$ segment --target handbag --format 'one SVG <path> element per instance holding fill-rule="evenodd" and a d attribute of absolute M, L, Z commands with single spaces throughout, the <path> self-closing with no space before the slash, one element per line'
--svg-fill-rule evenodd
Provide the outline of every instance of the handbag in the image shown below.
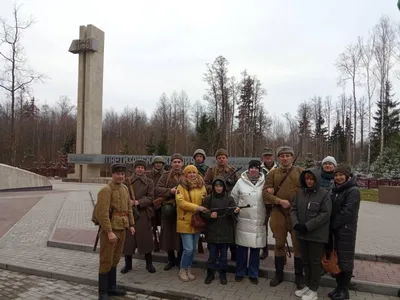
<path fill-rule="evenodd" d="M 205 230 L 206 224 L 205 220 L 202 218 L 199 212 L 195 212 L 192 216 L 191 225 L 196 231 L 201 232 Z M 190 196 L 190 192 L 188 191 L 189 199 L 191 203 L 192 201 Z"/>
<path fill-rule="evenodd" d="M 329 273 L 336 274 L 340 273 L 342 271 L 341 270 L 339 266 L 338 261 L 337 251 L 334 246 L 334 237 L 333 240 L 333 244 L 332 251 L 328 254 L 326 250 L 324 252 L 321 259 L 321 263 L 324 270 Z"/>
<path fill-rule="evenodd" d="M 135 222 L 135 223 L 139 220 L 140 216 L 140 213 L 137 207 L 135 206 L 137 205 L 132 205 L 133 215 Z M 129 184 L 129 189 L 130 195 L 132 199 L 135 199 L 135 196 L 133 188 L 133 184 Z"/>
<path fill-rule="evenodd" d="M 201 217 L 200 213 L 198 213 L 196 212 L 192 217 L 191 226 L 197 231 L 201 232 L 205 230 L 206 224 L 205 220 Z"/>

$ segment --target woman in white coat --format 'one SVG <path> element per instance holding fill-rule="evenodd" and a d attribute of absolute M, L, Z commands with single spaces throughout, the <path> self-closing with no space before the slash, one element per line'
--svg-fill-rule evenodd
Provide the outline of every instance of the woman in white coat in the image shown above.
<path fill-rule="evenodd" d="M 247 274 L 252 284 L 257 284 L 260 264 L 260 250 L 266 245 L 267 239 L 267 234 L 265 224 L 266 211 L 262 196 L 262 191 L 265 179 L 264 175 L 261 171 L 261 162 L 256 160 L 251 160 L 247 171 L 243 172 L 240 179 L 238 180 L 231 193 L 238 206 L 250 205 L 250 207 L 241 210 L 239 214 L 235 232 L 235 240 L 237 247 L 236 273 L 235 280 L 240 283 Z M 250 253 L 249 263 L 247 265 L 249 249 Z"/>

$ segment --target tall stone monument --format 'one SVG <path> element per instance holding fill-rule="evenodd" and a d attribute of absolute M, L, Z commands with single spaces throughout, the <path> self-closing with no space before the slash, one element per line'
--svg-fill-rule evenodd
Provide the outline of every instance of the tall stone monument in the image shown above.
<path fill-rule="evenodd" d="M 79 55 L 78 92 L 77 95 L 77 122 L 76 145 L 76 154 L 101 154 L 102 144 L 102 107 L 103 85 L 104 47 L 104 32 L 93 25 L 80 26 L 79 40 L 73 40 L 68 52 Z M 91 164 L 75 164 L 75 173 L 67 177 L 82 182 L 87 182 L 89 178 L 93 178 L 100 177 L 100 169 L 101 165 Z"/>

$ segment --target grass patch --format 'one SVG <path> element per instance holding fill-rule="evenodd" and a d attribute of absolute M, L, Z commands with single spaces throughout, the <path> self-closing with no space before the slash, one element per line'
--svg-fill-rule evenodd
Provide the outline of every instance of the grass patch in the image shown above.
<path fill-rule="evenodd" d="M 360 189 L 361 199 L 362 201 L 366 201 L 377 202 L 378 198 L 378 190 L 376 189 Z"/>

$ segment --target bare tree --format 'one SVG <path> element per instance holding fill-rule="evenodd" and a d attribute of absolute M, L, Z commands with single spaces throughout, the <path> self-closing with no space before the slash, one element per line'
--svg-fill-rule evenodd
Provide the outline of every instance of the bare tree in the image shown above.
<path fill-rule="evenodd" d="M 340 54 L 338 59 L 336 63 L 336 66 L 340 74 L 338 85 L 344 85 L 347 81 L 351 80 L 352 90 L 353 104 L 354 108 L 353 121 L 354 130 L 353 143 L 355 146 L 357 139 L 357 113 L 356 115 L 357 108 L 356 87 L 358 84 L 359 73 L 359 69 L 361 57 L 361 53 L 360 48 L 356 45 L 349 45 L 344 52 Z M 355 153 L 355 148 L 353 148 L 353 157 Z"/>
<path fill-rule="evenodd" d="M 381 104 L 384 105 L 385 89 L 385 85 L 389 78 L 390 72 L 394 66 L 394 57 L 395 51 L 396 37 L 394 27 L 391 21 L 387 16 L 382 16 L 378 24 L 374 28 L 374 54 L 377 65 L 377 69 L 373 72 L 379 84 L 380 89 L 379 98 Z M 384 143 L 384 114 L 382 114 L 381 123 L 380 150 L 380 155 L 383 151 Z M 382 106 L 382 112 L 384 109 Z"/>
<path fill-rule="evenodd" d="M 363 70 L 362 74 L 364 78 L 367 92 L 368 104 L 368 139 L 367 162 L 367 172 L 369 172 L 371 160 L 371 147 L 372 117 L 372 99 L 375 92 L 376 86 L 376 82 L 373 72 L 376 67 L 374 63 L 374 55 L 375 51 L 374 47 L 375 43 L 375 35 L 371 33 L 369 37 L 366 42 L 361 38 L 358 39 L 358 45 L 360 49 L 361 53 L 361 66 Z"/>
<path fill-rule="evenodd" d="M 32 18 L 27 21 L 24 21 L 19 18 L 20 10 L 20 6 L 14 4 L 12 14 L 13 18 L 10 24 L 6 19 L 0 18 L 0 25 L 2 28 L 2 32 L 0 32 L 0 58 L 4 64 L 4 70 L 2 74 L 0 74 L 0 88 L 2 88 L 11 99 L 11 118 L 10 139 L 12 151 L 11 152 L 11 164 L 16 166 L 16 159 L 17 147 L 15 133 L 15 105 L 16 97 L 18 92 L 27 88 L 31 83 L 39 81 L 44 77 L 28 66 L 27 59 L 24 54 L 24 49 L 21 42 L 24 31 L 30 28 L 33 23 Z"/>
<path fill-rule="evenodd" d="M 365 125 L 364 125 L 366 117 L 367 115 L 368 117 L 367 102 L 367 98 L 365 97 L 360 97 L 358 101 L 357 112 L 359 117 L 360 125 L 360 153 L 361 157 L 363 155 L 364 145 L 364 129 Z"/>

